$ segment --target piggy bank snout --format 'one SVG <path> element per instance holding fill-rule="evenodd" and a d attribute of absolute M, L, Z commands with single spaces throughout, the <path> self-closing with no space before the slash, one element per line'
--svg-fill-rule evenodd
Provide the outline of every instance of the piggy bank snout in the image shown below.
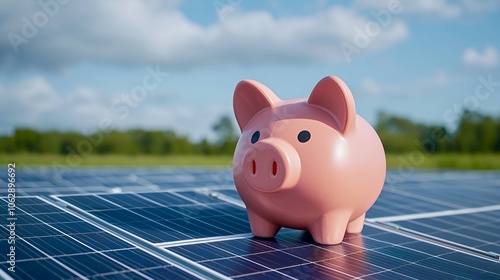
<path fill-rule="evenodd" d="M 249 185 L 256 190 L 263 192 L 274 192 L 294 187 L 297 183 L 299 179 L 301 171 L 300 157 L 294 147 L 285 141 L 278 139 L 273 139 L 269 138 L 260 141 L 254 144 L 247 151 L 244 157 L 243 170 L 244 176 Z"/>

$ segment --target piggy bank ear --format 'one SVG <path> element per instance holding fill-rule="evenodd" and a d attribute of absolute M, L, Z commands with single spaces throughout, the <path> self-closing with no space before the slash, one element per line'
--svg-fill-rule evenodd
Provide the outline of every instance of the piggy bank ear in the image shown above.
<path fill-rule="evenodd" d="M 239 82 L 235 89 L 233 100 L 233 109 L 240 129 L 243 130 L 249 121 L 260 111 L 266 108 L 274 107 L 280 100 L 269 88 L 255 81 L 249 80 L 244 80 Z"/>
<path fill-rule="evenodd" d="M 354 99 L 348 87 L 340 78 L 333 76 L 327 76 L 318 82 L 307 101 L 309 104 L 321 107 L 330 113 L 337 121 L 340 127 L 342 133 L 346 133 L 350 130 L 354 128 L 356 115 L 355 104 Z"/>

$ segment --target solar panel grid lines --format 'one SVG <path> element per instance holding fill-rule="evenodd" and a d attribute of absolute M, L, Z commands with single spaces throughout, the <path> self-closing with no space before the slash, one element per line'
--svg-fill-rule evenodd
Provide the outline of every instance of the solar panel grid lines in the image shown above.
<path fill-rule="evenodd" d="M 232 256 L 216 257 L 212 259 L 197 260 L 201 263 L 236 278 L 265 274 L 278 270 L 282 272 L 283 270 L 292 271 L 299 269 L 299 273 L 301 272 L 300 268 L 314 265 L 315 269 L 322 267 L 323 274 L 332 273 L 328 276 L 339 278 L 339 273 L 349 279 L 357 277 L 361 277 L 372 276 L 378 274 L 383 278 L 385 273 L 392 275 L 398 275 L 397 269 L 410 265 L 415 269 L 420 266 L 412 261 L 401 259 L 394 255 L 395 249 L 401 245 L 392 245 L 388 243 L 384 246 L 376 247 L 367 249 L 362 246 L 357 246 L 349 243 L 349 239 L 345 239 L 343 244 L 336 246 L 331 246 L 336 254 L 328 258 L 323 255 L 318 256 L 318 261 L 311 262 L 310 259 L 305 260 L 291 251 L 303 247 L 315 247 L 322 250 L 330 251 L 319 245 L 301 243 L 300 240 L 296 240 L 293 249 L 286 248 L 263 250 L 259 250 L 250 254 L 243 254 L 239 250 Z M 228 259 L 239 260 L 237 263 L 248 259 L 259 262 L 260 270 L 247 263 L 243 267 L 247 267 L 246 274 L 234 275 L 232 271 L 225 271 L 229 268 L 220 265 Z M 227 247 L 218 244 L 225 242 L 213 242 L 206 244 L 202 244 L 190 246 L 182 246 L 170 249 L 186 253 L 192 258 L 194 253 L 199 251 L 199 246 L 208 246 L 212 245 L 215 248 Z M 437 256 L 422 253 L 408 247 L 402 247 L 402 258 L 408 258 L 408 251 L 413 251 L 425 257 L 417 260 L 420 262 L 427 259 L 438 258 L 441 263 L 451 264 L 448 260 L 442 259 Z M 371 251 L 384 262 L 380 263 L 371 256 L 370 261 L 363 258 L 356 258 L 361 254 L 368 256 Z M 273 262 L 284 263 L 274 269 L 266 269 L 264 264 Z M 469 267 L 463 270 L 468 273 L 475 273 L 479 271 Z M 357 250 L 347 249 L 347 251 L 339 250 L 347 246 L 357 247 Z M 290 258 L 299 259 L 299 263 L 290 265 Z M 278 252 L 282 255 L 292 255 L 288 259 L 276 254 L 270 254 L 273 252 Z M 241 242 L 263 242 L 265 241 L 245 240 L 235 240 Z M 431 273 L 437 275 L 439 271 L 430 268 Z M 267 258 L 258 258 L 259 255 L 266 255 L 270 256 Z M 365 237 L 365 242 L 372 242 L 377 239 L 370 240 Z M 392 250 L 385 253 L 381 252 L 385 248 Z M 202 252 L 201 258 L 207 253 Z M 399 266 L 394 266 L 394 263 L 398 264 L 399 259 Z M 247 269 L 254 269 L 249 273 Z M 223 249 L 222 251 L 234 253 Z M 315 272 L 315 270 L 310 270 L 309 272 Z M 351 274 L 345 272 L 349 270 Z M 405 278 L 401 274 L 400 278 Z M 306 251 L 310 254 L 311 250 Z M 415 242 L 415 239 L 409 242 Z M 452 252 L 447 250 L 447 253 Z"/>
<path fill-rule="evenodd" d="M 498 259 L 500 256 L 500 210 L 487 212 L 477 212 L 465 214 L 458 214 L 453 216 L 439 217 L 433 217 L 413 220 L 409 219 L 396 222 L 406 231 L 412 230 L 430 236 L 443 242 L 447 242 L 455 245 L 458 244 L 463 247 L 482 253 L 486 255 L 490 255 Z"/>
<path fill-rule="evenodd" d="M 50 237 L 57 242 L 46 242 L 40 243 L 41 238 L 35 237 L 24 238 L 18 235 L 18 239 L 32 248 L 38 253 L 39 258 L 32 259 L 18 260 L 18 266 L 24 267 L 19 273 L 24 276 L 32 278 L 36 275 L 40 277 L 77 277 L 85 279 L 89 276 L 89 273 L 94 276 L 102 276 L 120 274 L 127 272 L 133 273 L 147 279 L 153 279 L 145 274 L 127 265 L 108 256 L 108 252 L 113 251 L 117 252 L 119 250 L 106 250 L 94 248 L 92 244 L 98 244 L 97 242 L 89 243 L 85 243 L 80 240 L 84 233 L 72 234 L 68 234 L 57 228 L 57 224 L 50 224 L 36 217 L 44 217 L 45 212 L 48 208 L 52 208 L 54 213 L 59 213 L 62 215 L 75 216 L 67 212 L 42 198 L 34 197 L 30 201 L 40 200 L 33 205 L 43 205 L 43 211 L 28 213 L 22 209 L 22 205 L 26 205 L 26 199 L 21 198 L 19 202 L 21 206 L 18 211 L 25 212 L 44 226 L 52 229 L 65 239 L 64 243 L 59 242 L 60 238 L 55 235 Z M 121 249 L 131 249 L 132 247 L 121 240 Z M 82 262 L 78 268 L 75 267 L 78 262 L 74 261 L 77 259 L 87 259 L 87 262 Z M 38 274 L 35 267 L 40 265 L 47 268 Z M 95 265 L 85 265 L 89 260 L 93 262 L 99 260 Z M 78 244 L 79 248 L 74 252 L 74 244 Z M 27 262 L 30 266 L 30 269 L 22 265 Z M 106 244 L 107 247 L 112 244 Z M 41 255 L 46 258 L 40 258 Z"/>
<path fill-rule="evenodd" d="M 489 261 L 496 262 L 492 255 L 480 250 L 457 243 L 451 242 L 447 240 L 435 237 L 421 232 L 408 229 L 401 227 L 397 224 L 385 223 L 377 223 L 367 222 L 367 224 L 373 227 L 393 233 L 399 234 L 403 234 L 405 236 L 443 248 L 473 256 L 475 257 L 484 259 Z"/>
<path fill-rule="evenodd" d="M 109 223 L 102 219 L 98 217 L 93 216 L 93 215 L 89 216 L 89 214 L 93 211 L 97 211 L 95 210 L 88 210 L 84 208 L 81 208 L 81 206 L 77 206 L 66 200 L 67 199 L 71 197 L 79 197 L 77 196 L 72 195 L 70 196 L 53 196 L 53 198 L 58 200 L 63 203 L 67 204 L 67 208 L 71 209 L 87 217 L 92 217 L 100 222 L 98 223 L 101 224 L 108 224 L 112 227 L 117 228 L 115 229 L 120 229 L 119 227 Z M 150 242 L 138 236 L 134 236 L 134 237 L 142 240 L 145 242 Z M 98 195 L 94 194 L 90 196 L 97 198 L 95 199 L 101 200 Z M 102 209 L 110 209 L 106 207 Z M 82 197 L 85 195 L 81 195 Z"/>
<path fill-rule="evenodd" d="M 415 172 L 407 179 L 394 185 L 386 185 L 381 196 L 370 212 L 362 235 L 348 235 L 341 245 L 325 246 L 314 243 L 309 233 L 290 229 L 282 229 L 274 240 L 254 238 L 250 232 L 244 206 L 232 184 L 230 170 L 176 169 L 70 169 L 58 178 L 53 172 L 36 168 L 27 171 L 20 186 L 24 195 L 35 194 L 28 200 L 42 203 L 22 203 L 20 207 L 61 231 L 81 241 L 75 242 L 26 214 L 18 213 L 23 220 L 17 234 L 57 260 L 86 277 L 117 278 L 144 278 L 131 270 L 135 269 L 150 278 L 174 278 L 299 279 L 416 279 L 466 278 L 473 279 L 500 279 L 500 261 L 494 253 L 487 255 L 489 249 L 496 253 L 499 211 L 490 207 L 500 202 L 500 173 L 465 172 L 430 173 Z M 19 243 L 19 250 L 31 255 L 44 265 L 34 264 L 32 270 L 47 271 L 67 270 L 27 244 Z M 90 268 L 80 266 L 76 263 L 90 263 L 92 255 L 101 255 L 80 244 L 86 244 L 103 254 L 127 265 L 130 270 L 104 257 L 102 271 L 91 273 L 81 273 Z M 62 257 L 60 249 L 49 246 L 46 240 L 69 245 L 63 249 L 69 253 Z M 50 213 L 51 205 L 55 205 L 64 215 Z M 64 189 L 72 184 L 78 185 L 78 189 Z M 31 263 L 21 258 L 18 265 Z M 101 232 L 114 233 L 103 238 Z M 103 182 L 102 186 L 95 188 L 95 182 Z M 127 245 L 116 244 L 119 239 Z M 15 274 L 16 278 L 24 279 L 20 274 Z M 464 244 L 473 245 L 469 249 Z"/>
<path fill-rule="evenodd" d="M 239 239 L 252 238 L 254 234 L 250 233 L 244 233 L 240 234 L 236 234 L 223 236 L 210 237 L 193 239 L 176 241 L 163 242 L 159 243 L 154 243 L 155 246 L 161 247 L 167 249 L 170 247 L 173 247 L 185 245 L 190 245 L 203 243 L 208 243 L 218 241 L 236 240 Z"/>
<path fill-rule="evenodd" d="M 480 207 L 472 208 L 466 208 L 450 210 L 446 210 L 442 211 L 421 213 L 400 215 L 395 216 L 383 217 L 378 217 L 370 219 L 369 221 L 376 222 L 392 222 L 412 220 L 430 218 L 459 215 L 463 214 L 478 213 L 491 211 L 500 210 L 500 204 L 496 205 L 492 205 Z"/>
<path fill-rule="evenodd" d="M 140 219 L 142 224 L 154 224 L 156 229 L 156 235 L 146 234 L 148 241 L 155 243 L 169 240 L 160 240 L 166 238 L 175 241 L 185 238 L 197 238 L 188 234 L 193 231 L 192 227 L 201 226 L 207 231 L 216 231 L 212 234 L 219 235 L 236 234 L 245 232 L 249 229 L 245 211 L 243 210 L 236 214 L 232 213 L 235 208 L 228 204 L 219 200 L 193 192 L 179 192 L 175 193 L 168 191 L 165 192 L 159 192 L 154 195 L 149 197 L 147 202 L 160 199 L 164 196 L 168 194 L 169 202 L 173 198 L 179 198 L 185 201 L 180 205 L 175 205 L 167 206 L 156 203 L 153 203 L 159 207 L 151 207 L 147 209 L 135 208 L 127 208 L 111 201 L 106 202 L 110 205 L 105 209 L 112 209 L 109 207 L 115 207 L 129 213 L 126 221 L 129 225 Z M 91 208 L 86 208 L 87 205 L 96 205 L 96 200 L 106 201 L 105 197 L 119 197 L 124 195 L 109 196 L 105 195 L 93 195 L 89 197 L 92 200 L 80 201 L 81 196 L 77 196 L 78 200 L 73 200 L 71 196 L 60 196 L 59 198 L 95 215 L 99 215 L 105 220 L 114 224 L 119 224 L 120 222 L 117 217 L 104 216 L 105 211 L 96 210 Z M 214 223 L 220 225 L 220 221 L 211 219 L 218 216 L 227 218 L 224 224 L 224 228 L 220 227 L 214 227 Z M 191 196 L 197 196 L 198 200 L 204 198 L 205 200 L 201 203 L 186 196 L 188 194 Z M 142 198 L 149 195 L 147 193 L 135 195 Z M 169 237 L 164 234 L 168 232 L 174 234 Z M 209 224 L 206 220 L 211 218 Z M 204 218 L 199 220 L 197 216 Z M 147 213 L 143 215 L 138 212 Z M 154 210 L 154 212 L 149 211 L 148 209 Z M 137 218 L 130 218 L 137 215 Z M 163 228 L 164 231 L 158 230 Z M 109 212 L 113 210 L 105 210 Z M 175 220 L 175 224 L 171 223 Z M 168 224 L 171 228 L 167 228 Z M 178 233 L 182 235 L 175 235 Z"/>
<path fill-rule="evenodd" d="M 212 196 L 220 198 L 221 197 L 229 197 L 233 195 L 234 194 L 229 194 L 229 196 L 223 195 L 219 193 L 216 190 L 215 192 L 211 192 L 211 194 Z M 369 275 L 363 275 L 363 279 L 366 276 L 371 276 Z M 253 274 L 247 274 L 249 275 L 245 275 L 248 276 Z M 398 234 L 401 234 L 401 232 L 398 232 Z M 234 189 L 232 192 L 235 192 Z M 423 241 L 426 241 L 424 238 Z M 227 190 L 226 193 L 228 192 Z M 348 275 L 351 276 L 353 275 Z M 241 276 L 236 276 L 239 277 Z M 228 191 L 230 192 L 232 191 Z M 391 273 L 393 273 L 392 271 Z"/>
<path fill-rule="evenodd" d="M 427 236 L 431 236 L 436 240 L 482 254 L 488 255 L 498 258 L 500 250 L 500 218 L 498 215 L 494 217 L 484 218 L 483 216 L 500 211 L 500 204 L 488 205 L 492 202 L 498 202 L 500 198 L 500 190 L 489 194 L 490 188 L 486 188 L 487 192 L 485 194 L 482 189 L 474 190 L 473 194 L 482 193 L 484 197 L 488 197 L 490 199 L 483 199 L 482 205 L 487 206 L 465 208 L 468 203 L 464 203 L 463 195 L 459 196 L 447 196 L 447 199 L 460 202 L 462 206 L 458 209 L 453 209 L 434 212 L 407 214 L 385 217 L 380 217 L 368 219 L 371 222 L 384 222 L 402 230 Z M 420 198 L 424 195 L 416 195 Z M 483 222 L 477 222 L 483 219 Z M 468 198 L 464 201 L 468 202 Z"/>
<path fill-rule="evenodd" d="M 478 270 L 482 273 L 490 273 L 486 270 L 479 269 L 464 262 L 457 262 L 445 259 L 445 257 L 449 254 L 455 253 L 452 251 L 450 251 L 437 254 L 431 254 L 428 252 L 426 252 L 420 248 L 423 245 L 425 245 L 425 243 L 435 245 L 440 245 L 435 243 L 427 241 L 418 237 L 416 239 L 426 243 L 419 242 L 419 246 L 413 246 L 416 248 L 412 248 L 411 244 L 417 244 L 416 242 L 406 243 L 397 244 L 396 247 L 403 247 L 409 248 L 415 252 L 426 255 L 431 256 L 425 259 L 421 260 L 417 262 L 411 262 L 411 264 L 421 265 L 418 263 L 424 262 L 428 262 L 428 260 L 435 258 L 444 260 L 452 262 L 454 264 L 458 267 L 466 267 L 472 270 Z M 492 275 L 496 278 L 500 275 L 500 271 Z M 400 235 L 402 232 L 393 232 Z M 449 250 L 450 248 L 446 247 L 442 247 Z M 487 260 L 491 262 L 491 259 Z M 450 272 L 454 272 L 451 269 Z M 459 276 L 458 274 L 454 276 Z"/>
<path fill-rule="evenodd" d="M 387 170 L 387 176 L 386 184 L 389 185 L 400 184 L 400 182 L 404 182 L 405 184 L 418 183 L 440 183 L 444 181 L 458 181 L 463 182 L 470 181 L 474 182 L 478 180 L 484 181 L 485 180 L 498 180 L 498 171 L 494 170 L 490 171 L 486 170 L 462 170 L 458 171 L 450 170 L 440 170 L 437 172 L 434 170 L 416 170 L 409 172 L 398 170 Z M 393 178 L 399 179 L 395 181 Z"/>
<path fill-rule="evenodd" d="M 199 192 L 215 198 L 232 204 L 242 208 L 246 208 L 245 204 L 239 199 L 226 195 L 218 190 L 214 191 L 208 190 L 202 190 L 204 191 L 199 191 Z"/>
<path fill-rule="evenodd" d="M 419 200 L 429 203 L 442 206 L 446 208 L 451 208 L 451 209 L 464 207 L 462 205 L 452 202 L 446 201 L 432 197 L 427 196 L 407 191 L 404 189 L 400 188 L 396 188 L 389 191 L 395 195 L 401 195 L 409 198 L 413 198 Z"/>
<path fill-rule="evenodd" d="M 36 250 L 41 254 L 55 263 L 59 264 L 58 265 L 74 275 L 84 279 L 88 279 L 86 277 L 75 271 L 71 268 L 62 263 L 49 254 L 48 254 L 32 244 L 28 241 L 21 237 L 18 237 L 18 239 L 22 241 L 32 247 Z"/>
<path fill-rule="evenodd" d="M 395 216 L 372 218 L 368 218 L 367 221 L 372 223 L 381 222 L 386 222 L 385 224 L 389 225 L 395 228 L 399 229 L 432 239 L 432 240 L 441 242 L 450 245 L 454 248 L 460 248 L 484 255 L 488 255 L 498 259 L 499 254 L 495 252 L 488 252 L 464 245 L 449 241 L 445 239 L 435 237 L 419 232 L 401 228 L 398 224 L 389 223 L 394 220 L 411 220 L 414 216 L 415 218 L 428 216 L 432 217 L 436 215 L 453 215 L 463 213 L 488 211 L 495 210 L 500 207 L 499 205 L 492 205 L 478 208 L 467 208 L 448 210 L 437 212 L 410 214 Z M 223 192 L 224 194 L 217 191 L 209 192 L 212 196 L 231 202 L 241 207 L 245 206 L 241 203 L 234 202 L 237 195 L 236 190 L 228 190 Z M 484 242 L 482 245 L 487 244 L 494 244 L 496 249 L 497 245 L 500 244 L 500 235 L 495 239 L 499 242 L 495 243 Z M 417 210 L 417 209 L 413 207 L 406 204 L 406 209 Z M 445 202 L 441 204 L 444 204 L 452 205 L 455 209 L 456 205 L 452 203 L 448 203 Z M 495 229 L 496 231 L 500 233 L 500 229 Z M 477 238 L 471 237 L 469 238 L 473 240 Z M 462 237 L 468 238 L 468 236 L 464 236 Z M 450 232 L 446 230 L 443 232 Z M 500 221 L 499 217 L 498 221 Z"/>
<path fill-rule="evenodd" d="M 500 199 L 498 192 L 498 190 L 486 190 L 482 188 L 478 188 L 475 192 L 471 192 L 472 187 L 467 190 L 459 190 L 443 189 L 443 191 L 436 193 L 434 197 L 444 200 L 452 200 L 459 204 L 463 207 L 479 207 L 487 205 L 492 205 L 497 204 Z M 416 192 L 420 192 L 428 197 L 434 195 L 432 190 L 426 190 L 420 191 L 413 189 L 408 191 Z M 460 195 L 456 194 L 457 192 L 461 193 Z"/>
<path fill-rule="evenodd" d="M 445 245 L 446 247 L 453 248 L 460 251 L 474 253 L 475 256 L 481 256 L 492 257 L 496 259 L 500 260 L 499 253 L 484 251 L 474 247 L 451 241 L 447 239 L 441 238 L 428 234 L 417 231 L 397 225 L 395 226 L 398 230 L 412 234 L 416 236 L 422 237 L 434 242 L 437 244 Z"/>
<path fill-rule="evenodd" d="M 163 224 L 148 217 L 140 214 L 136 214 L 133 210 L 134 209 L 129 209 L 111 201 L 107 200 L 108 199 L 101 197 L 103 196 L 94 196 L 114 205 L 121 209 L 130 213 L 129 215 L 138 215 L 139 217 L 144 219 L 150 221 L 155 224 L 159 227 L 163 227 Z M 189 238 L 189 235 L 184 234 L 183 232 L 176 229 L 173 229 L 176 233 L 184 237 L 185 238 Z"/>
<path fill-rule="evenodd" d="M 295 256 L 284 251 L 279 250 L 262 244 L 263 247 L 268 247 L 268 250 L 264 250 L 261 252 L 257 252 L 250 254 L 243 255 L 236 254 L 228 250 L 223 249 L 219 248 L 218 249 L 224 252 L 228 253 L 229 257 L 226 257 L 211 259 L 208 261 L 213 262 L 217 262 L 220 261 L 221 263 L 233 259 L 241 259 L 254 264 L 263 268 L 267 270 L 266 273 L 274 272 L 283 276 L 287 279 L 289 278 L 296 279 L 285 274 L 281 272 L 274 268 L 266 266 L 262 261 L 258 262 L 260 255 L 266 254 L 277 253 L 271 258 L 260 258 L 264 261 L 276 264 L 286 259 L 289 265 L 288 268 L 296 267 L 306 265 L 312 263 L 307 260 L 302 258 L 298 258 Z M 239 275 L 230 275 L 235 278 L 245 277 L 261 273 L 260 271 L 251 273 Z M 299 248 L 309 246 L 308 243 L 294 248 Z M 349 277 L 354 277 L 346 273 L 339 272 L 342 274 Z M 296 264 L 289 259 L 295 259 Z M 200 261 L 200 263 L 206 262 L 207 260 L 203 260 L 205 261 Z M 206 244 L 210 246 L 210 242 Z"/>
<path fill-rule="evenodd" d="M 35 246 L 29 242 L 24 240 L 23 238 L 19 238 L 19 240 L 24 241 L 24 242 L 38 251 L 50 260 L 60 266 L 60 268 L 63 268 L 68 272 L 72 274 L 72 276 L 76 276 L 83 279 L 88 279 L 88 278 L 82 275 L 58 260 L 53 257 L 50 255 L 39 249 Z M 57 269 L 52 268 L 59 276 L 64 277 L 70 276 L 68 274 L 64 274 L 60 269 L 55 270 Z M 32 274 L 26 274 L 30 277 L 34 277 L 36 275 Z M 43 264 L 41 265 L 45 267 Z M 39 264 L 39 262 L 36 263 Z"/>
<path fill-rule="evenodd" d="M 69 208 L 73 209 L 77 213 L 84 219 L 112 232 L 117 236 L 152 255 L 185 271 L 202 279 L 229 279 L 223 275 L 201 266 L 199 266 L 183 257 L 174 253 L 156 246 L 147 240 L 130 232 L 126 231 L 119 227 L 108 223 L 100 218 L 90 215 L 85 211 L 75 206 L 70 204 Z M 64 202 L 60 197 L 53 196 L 54 199 Z"/>
<path fill-rule="evenodd" d="M 372 206 L 367 213 L 367 218 L 371 218 L 379 216 L 391 216 L 400 214 L 405 213 L 405 214 L 425 212 L 430 212 L 442 210 L 450 208 L 438 204 L 426 201 L 423 199 L 411 198 L 403 196 L 402 195 L 390 192 L 383 192 L 379 198 L 379 202 Z M 412 202 L 407 204 L 401 203 L 403 201 L 407 201 L 409 200 Z"/>

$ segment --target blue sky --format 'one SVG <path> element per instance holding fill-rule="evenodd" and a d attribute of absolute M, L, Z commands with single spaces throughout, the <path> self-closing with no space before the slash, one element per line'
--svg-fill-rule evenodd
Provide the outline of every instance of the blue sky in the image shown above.
<path fill-rule="evenodd" d="M 452 129 L 456 124 L 455 118 L 463 107 L 499 116 L 500 112 L 500 4 L 496 1 L 366 1 L 252 1 L 248 0 L 124 1 L 97 1 L 41 0 L 35 1 L 5 1 L 0 6 L 0 134 L 9 134 L 17 127 L 24 127 L 92 132 L 106 123 L 118 128 L 172 129 L 196 139 L 211 135 L 211 125 L 223 114 L 232 114 L 232 96 L 235 85 L 242 79 L 254 79 L 266 85 L 283 99 L 307 97 L 318 80 L 328 75 L 336 75 L 345 81 L 354 94 L 358 113 L 375 125 L 377 113 L 382 110 L 426 123 L 443 124 Z M 148 78 L 153 70 L 161 72 L 157 79 Z"/>

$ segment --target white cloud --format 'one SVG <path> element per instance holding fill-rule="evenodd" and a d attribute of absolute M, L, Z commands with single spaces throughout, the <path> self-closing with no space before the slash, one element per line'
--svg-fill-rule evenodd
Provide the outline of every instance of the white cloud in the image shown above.
<path fill-rule="evenodd" d="M 3 122 L 16 121 L 21 120 L 21 125 L 25 125 L 29 122 L 36 121 L 39 115 L 54 109 L 59 105 L 59 100 L 57 95 L 53 88 L 43 79 L 39 77 L 36 77 L 27 79 L 11 87 L 2 86 L 0 90 L 0 100 L 3 100 L 0 104 L 0 110 L 4 116 L 0 121 Z"/>
<path fill-rule="evenodd" d="M 433 75 L 412 80 L 403 84 L 382 84 L 371 78 L 366 78 L 361 81 L 360 86 L 360 91 L 368 95 L 377 96 L 419 96 L 435 92 L 440 89 L 445 88 L 453 83 L 463 79 L 460 77 L 452 77 L 448 74 L 442 71 L 436 71 Z"/>
<path fill-rule="evenodd" d="M 414 0 L 355 0 L 355 7 L 362 9 L 372 9 L 376 11 L 387 9 L 389 3 L 398 3 L 402 8 L 402 14 L 415 15 L 426 18 L 436 18 L 451 19 L 462 18 L 465 16 L 482 16 L 490 12 L 497 10 L 500 6 L 500 2 L 496 0 L 482 0 L 484 1 L 470 0 L 453 1 L 445 0 L 422 0 L 418 1 Z"/>
<path fill-rule="evenodd" d="M 73 91 L 66 95 L 57 92 L 47 81 L 40 77 L 33 77 L 22 81 L 16 84 L 8 86 L 4 86 L 0 93 L 0 109 L 7 117 L 0 120 L 1 133 L 9 132 L 9 128 L 20 126 L 47 129 L 78 129 L 97 124 L 100 118 L 110 116 L 109 111 L 106 107 L 103 101 L 95 91 L 82 87 L 78 87 Z"/>
<path fill-rule="evenodd" d="M 480 68 L 493 68 L 499 65 L 499 56 L 498 52 L 495 48 L 491 46 L 487 46 L 482 53 L 476 49 L 470 48 L 466 49 L 463 53 L 462 58 L 464 64 L 469 67 Z"/>
<path fill-rule="evenodd" d="M 480 1 L 474 0 L 462 0 L 461 3 L 464 8 L 464 10 L 470 13 L 477 14 L 481 14 L 486 12 L 490 12 L 495 10 L 500 6 L 500 2 L 496 0 L 484 0 Z"/>
<path fill-rule="evenodd" d="M 103 94 L 97 90 L 82 86 L 77 86 L 68 93 L 57 92 L 45 79 L 38 77 L 33 77 L 8 86 L 0 84 L 0 111 L 3 116 L 0 120 L 0 135 L 11 133 L 14 127 L 26 127 L 41 130 L 55 129 L 60 130 L 70 130 L 84 133 L 99 130 L 101 121 L 108 118 L 116 129 L 124 129 L 139 128 L 164 130 L 171 129 L 182 134 L 188 135 L 195 139 L 210 136 L 211 125 L 226 111 L 220 110 L 219 106 L 212 104 L 206 104 L 201 108 L 195 108 L 178 103 L 173 96 L 169 101 L 164 93 L 156 92 L 151 92 L 146 99 L 139 103 L 133 108 L 129 106 L 127 115 L 111 110 L 113 102 L 126 93 L 119 93 L 111 95 Z M 120 107 L 124 107 L 126 103 L 121 103 Z M 165 95 L 160 99 L 158 95 Z"/>
<path fill-rule="evenodd" d="M 370 95 L 378 95 L 381 91 L 381 86 L 374 80 L 370 78 L 366 78 L 361 81 L 361 90 Z"/>
<path fill-rule="evenodd" d="M 447 3 L 447 1 L 443 0 L 423 0 L 419 1 L 413 1 L 408 3 L 406 10 L 410 13 L 422 14 L 432 16 L 440 16 L 446 18 L 453 18 L 457 17 L 461 15 L 462 11 L 461 7 L 456 5 Z"/>
<path fill-rule="evenodd" d="M 392 2 L 396 3 L 399 2 L 402 9 L 402 13 L 413 14 L 430 17 L 435 16 L 446 18 L 455 18 L 461 15 L 463 8 L 455 3 L 453 4 L 448 3 L 448 1 L 444 0 L 419 0 L 421 1 L 403 0 L 400 1 L 396 0 L 359 0 L 355 2 L 358 7 L 374 9 L 378 10 L 387 9 L 388 3 Z"/>
<path fill-rule="evenodd" d="M 141 65 L 162 63 L 172 68 L 189 68 L 212 64 L 229 63 L 238 64 L 283 62 L 288 63 L 301 63 L 315 61 L 343 61 L 344 59 L 338 45 L 342 42 L 352 43 L 355 26 L 363 28 L 371 18 L 360 14 L 355 10 L 339 6 L 331 7 L 309 16 L 293 16 L 277 18 L 264 11 L 243 12 L 236 10 L 226 15 L 223 21 L 206 26 L 199 25 L 188 18 L 174 5 L 163 5 L 158 1 L 73 1 L 66 5 L 59 7 L 59 12 L 53 17 L 49 17 L 48 24 L 40 28 L 34 37 L 29 39 L 28 43 L 18 45 L 19 53 L 15 54 L 7 36 L 10 31 L 22 36 L 22 16 L 32 21 L 33 15 L 43 10 L 33 1 L 18 3 L 8 5 L 4 4 L 3 11 L 8 16 L 0 18 L 0 34 L 6 35 L 0 37 L 0 59 L 4 60 L 4 68 L 31 66 L 60 69 L 82 61 L 95 61 L 104 63 Z M 370 51 L 386 49 L 407 38 L 407 27 L 402 21 L 394 19 L 391 24 L 381 30 L 365 50 Z"/>

